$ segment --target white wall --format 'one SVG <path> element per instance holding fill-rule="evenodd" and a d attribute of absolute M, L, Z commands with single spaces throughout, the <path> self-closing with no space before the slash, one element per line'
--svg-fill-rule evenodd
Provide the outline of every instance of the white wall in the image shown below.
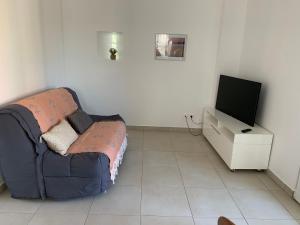
<path fill-rule="evenodd" d="M 0 78 L 1 82 L 0 95 L 0 104 L 3 104 L 27 94 L 34 92 L 45 87 L 45 80 L 43 64 L 42 42 L 40 24 L 40 6 L 38 0 L 17 1 L 5 0 L 1 0 L 0 3 Z"/>
<path fill-rule="evenodd" d="M 243 47 L 244 33 L 246 20 L 247 6 L 247 0 L 223 0 L 223 9 L 221 21 L 221 30 L 219 42 L 218 61 L 218 71 L 217 76 L 221 72 L 225 74 L 238 74 L 239 72 L 240 60 L 242 52 Z"/>
<path fill-rule="evenodd" d="M 129 125 L 141 125 L 175 127 L 185 127 L 183 113 L 194 113 L 200 119 L 203 108 L 211 103 L 214 90 L 211 88 L 215 83 L 216 59 L 220 27 L 220 19 L 222 7 L 222 0 L 190 0 L 183 2 L 179 0 L 114 0 L 110 1 L 100 0 L 43 0 L 45 44 L 46 48 L 47 72 L 48 83 L 52 86 L 60 86 L 65 85 L 73 88 L 77 91 L 84 106 L 89 112 L 103 114 L 120 113 L 126 120 Z M 186 61 L 182 62 L 166 61 L 158 61 L 154 59 L 154 33 L 180 33 L 188 35 Z M 122 60 L 118 62 L 105 61 L 97 55 L 97 31 L 118 31 L 123 33 L 124 45 L 124 55 Z"/>
<path fill-rule="evenodd" d="M 223 7 L 221 17 L 220 35 L 219 38 L 217 60 L 217 67 L 215 75 L 213 90 L 214 94 L 212 100 L 214 106 L 215 104 L 219 79 L 219 75 L 222 74 L 235 75 L 239 74 L 240 61 L 243 48 L 243 45 L 245 28 L 247 9 L 247 4 L 248 0 L 223 0 Z"/>
<path fill-rule="evenodd" d="M 299 138 L 300 128 L 298 112 L 300 108 L 300 104 L 297 100 L 299 93 L 299 39 L 299 15 L 297 11 L 300 7 L 298 0 L 189 0 L 184 2 L 177 0 L 154 1 L 140 0 L 115 0 L 111 1 L 97 0 L 42 0 L 44 18 L 43 22 L 45 38 L 47 76 L 50 86 L 70 86 L 77 91 L 86 109 L 91 112 L 102 114 L 121 113 L 130 125 L 174 126 L 184 127 L 183 113 L 189 112 L 201 114 L 203 106 L 214 104 L 218 77 L 220 73 L 238 76 L 263 82 L 263 87 L 257 120 L 261 125 L 274 132 L 275 136 L 270 165 L 270 169 L 291 188 L 295 188 L 299 165 Z M 187 52 L 186 62 L 158 61 L 154 60 L 153 52 L 154 44 L 154 34 L 159 32 L 188 33 Z M 98 56 L 96 34 L 98 30 L 123 32 L 124 40 L 124 56 L 122 62 L 113 62 L 105 61 Z"/>
<path fill-rule="evenodd" d="M 300 69 L 300 25 L 299 27 L 300 16 L 299 12 L 300 4 L 299 0 L 251 0 L 247 1 L 231 0 L 225 0 L 224 13 L 222 22 L 223 26 L 220 40 L 220 44 L 218 58 L 218 68 L 221 73 L 258 81 L 263 83 L 263 87 L 260 99 L 260 104 L 257 117 L 257 122 L 274 133 L 274 140 L 270 164 L 270 170 L 292 189 L 295 189 L 300 165 L 300 149 L 299 151 L 300 141 L 298 135 L 300 132 L 300 119 L 299 115 L 300 107 L 300 103 L 298 99 L 300 95 L 300 91 L 299 87 L 300 79 L 299 73 Z"/>
<path fill-rule="evenodd" d="M 0 93 L 0 105 L 4 104 L 28 94 L 44 88 L 45 86 L 45 80 L 43 64 L 42 39 L 40 25 L 40 9 L 39 0 L 16 1 L 8 0 L 1 0 L 0 3 L 0 78 L 1 82 Z M 0 178 L 0 186 L 2 183 L 1 176 Z"/>
<path fill-rule="evenodd" d="M 300 80 L 299 72 L 300 70 L 300 25 L 299 27 L 300 16 L 299 12 L 300 6 L 300 0 L 250 0 L 248 4 L 247 21 L 245 31 L 244 47 L 241 59 L 240 72 L 244 77 L 262 82 L 263 86 L 260 108 L 257 119 L 260 124 L 272 131 L 275 135 L 270 164 L 270 170 L 274 173 L 286 184 L 291 188 L 295 190 L 300 164 L 300 118 L 299 114 L 300 108 L 300 100 L 299 102 L 300 90 L 299 86 Z"/>

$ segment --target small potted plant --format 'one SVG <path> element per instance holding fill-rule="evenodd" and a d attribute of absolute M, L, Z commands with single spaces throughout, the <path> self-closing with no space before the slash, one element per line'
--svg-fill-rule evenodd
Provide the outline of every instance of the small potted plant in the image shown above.
<path fill-rule="evenodd" d="M 112 60 L 116 60 L 117 55 L 115 55 L 119 52 L 114 48 L 110 48 L 109 50 L 110 54 L 110 59 Z"/>

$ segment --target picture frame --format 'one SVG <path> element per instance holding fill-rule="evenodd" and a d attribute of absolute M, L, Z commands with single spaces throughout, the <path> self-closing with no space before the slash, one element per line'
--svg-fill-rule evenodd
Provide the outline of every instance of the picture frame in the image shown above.
<path fill-rule="evenodd" d="M 186 50 L 187 35 L 185 34 L 172 34 L 162 33 L 159 33 L 155 34 L 155 59 L 160 60 L 170 60 L 181 61 L 185 60 Z"/>

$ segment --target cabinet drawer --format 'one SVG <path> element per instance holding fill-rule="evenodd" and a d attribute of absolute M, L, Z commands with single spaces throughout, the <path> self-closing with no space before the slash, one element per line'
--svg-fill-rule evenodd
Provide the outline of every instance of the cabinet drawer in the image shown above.
<path fill-rule="evenodd" d="M 211 124 L 210 123 L 210 127 L 206 126 L 204 133 L 204 135 L 215 149 L 221 157 L 226 163 L 229 167 L 231 167 L 232 153 L 233 147 L 233 143 L 228 140 L 225 136 L 223 136 L 221 132 Z"/>

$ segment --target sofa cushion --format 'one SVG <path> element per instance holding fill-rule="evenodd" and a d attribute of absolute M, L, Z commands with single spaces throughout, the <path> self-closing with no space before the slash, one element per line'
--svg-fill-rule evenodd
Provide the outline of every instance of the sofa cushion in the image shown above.
<path fill-rule="evenodd" d="M 55 126 L 49 131 L 43 134 L 42 137 L 46 142 L 49 148 L 58 153 L 62 155 L 66 154 L 68 149 L 70 146 L 78 137 L 77 133 L 76 133 L 66 120 L 62 120 L 59 124 Z"/>
<path fill-rule="evenodd" d="M 120 121 L 114 121 L 112 122 L 96 122 L 83 134 L 72 144 L 68 150 L 68 153 L 71 154 L 87 152 L 94 152 L 103 153 L 107 155 L 110 160 L 110 169 L 112 174 L 112 178 L 114 179 L 117 168 L 125 150 L 126 146 L 126 133 L 126 127 L 124 123 Z"/>
<path fill-rule="evenodd" d="M 91 118 L 87 113 L 82 110 L 78 109 L 77 111 L 67 117 L 68 120 L 70 124 L 77 133 L 82 134 L 93 124 L 93 120 Z"/>
<path fill-rule="evenodd" d="M 15 103 L 25 107 L 32 112 L 40 127 L 42 133 L 46 132 L 52 127 L 59 122 L 64 119 L 69 115 L 76 111 L 78 107 L 74 100 L 72 96 L 66 89 L 62 88 L 56 88 L 58 89 L 53 89 L 31 96 L 21 100 Z"/>
<path fill-rule="evenodd" d="M 70 154 L 64 157 L 62 157 L 58 154 L 52 151 L 47 151 L 44 156 L 43 171 L 44 176 L 49 177 L 66 177 L 70 176 L 77 177 L 100 177 L 103 172 L 100 164 L 103 162 L 102 157 L 106 159 L 106 166 L 109 167 L 109 160 L 107 156 L 103 154 L 95 153 Z"/>

